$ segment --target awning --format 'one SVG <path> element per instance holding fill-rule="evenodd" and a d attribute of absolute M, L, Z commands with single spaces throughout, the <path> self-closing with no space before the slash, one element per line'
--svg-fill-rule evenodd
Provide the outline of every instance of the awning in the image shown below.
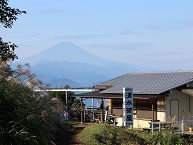
<path fill-rule="evenodd" d="M 90 92 L 86 93 L 76 94 L 77 97 L 84 98 L 91 98 L 106 99 L 110 99 L 119 98 L 123 98 L 123 94 L 106 94 L 98 92 Z M 141 95 L 137 94 L 135 95 L 134 93 L 134 99 L 154 99 L 160 97 L 159 95 L 151 95 L 143 94 Z"/>
<path fill-rule="evenodd" d="M 90 92 L 86 93 L 76 94 L 77 97 L 84 98 L 92 98 L 105 99 L 120 98 L 122 98 L 122 94 L 105 94 L 97 92 Z"/>
<path fill-rule="evenodd" d="M 193 89 L 182 89 L 182 92 L 191 96 L 193 96 Z"/>

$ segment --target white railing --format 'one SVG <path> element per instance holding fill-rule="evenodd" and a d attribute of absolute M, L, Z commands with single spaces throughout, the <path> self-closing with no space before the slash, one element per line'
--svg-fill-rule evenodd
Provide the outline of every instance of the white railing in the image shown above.
<path fill-rule="evenodd" d="M 182 120 L 182 134 L 183 134 L 188 131 L 188 132 L 192 132 L 193 124 L 193 120 Z"/>
<path fill-rule="evenodd" d="M 153 135 L 155 130 L 161 131 L 161 129 L 172 129 L 176 132 L 183 135 L 185 132 L 189 130 L 190 133 L 192 131 L 193 134 L 192 127 L 193 129 L 193 120 L 183 120 L 181 121 L 175 121 L 159 122 L 150 122 L 151 126 L 150 126 L 152 130 L 152 133 Z"/>

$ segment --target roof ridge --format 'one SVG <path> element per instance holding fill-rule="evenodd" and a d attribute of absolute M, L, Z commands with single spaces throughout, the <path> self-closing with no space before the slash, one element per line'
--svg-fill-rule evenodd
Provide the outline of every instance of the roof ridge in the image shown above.
<path fill-rule="evenodd" d="M 114 86 L 103 91 L 103 93 L 118 93 L 122 92 L 122 87 L 132 87 L 134 88 L 134 92 L 137 91 L 141 91 L 136 93 L 139 94 L 159 94 L 167 91 L 172 89 L 186 84 L 190 82 L 193 82 L 193 70 L 174 70 L 176 71 L 172 71 L 146 72 L 131 72 L 115 78 L 105 82 L 104 82 L 100 84 L 106 85 L 106 84 Z"/>
<path fill-rule="evenodd" d="M 152 74 L 155 73 L 153 74 L 164 73 L 176 73 L 180 72 L 178 73 L 183 72 L 193 72 L 193 70 L 177 70 L 175 71 L 159 71 L 145 72 L 129 72 L 126 74 Z"/>

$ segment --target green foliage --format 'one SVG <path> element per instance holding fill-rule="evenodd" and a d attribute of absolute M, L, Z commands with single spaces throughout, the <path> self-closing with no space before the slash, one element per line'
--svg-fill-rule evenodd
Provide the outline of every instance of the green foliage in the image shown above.
<path fill-rule="evenodd" d="M 12 28 L 13 22 L 17 20 L 17 16 L 23 14 L 21 13 L 26 13 L 25 11 L 21 11 L 18 9 L 12 8 L 8 6 L 8 0 L 0 0 L 0 23 L 2 23 L 5 28 Z M 17 55 L 14 52 L 17 47 L 18 46 L 13 43 L 11 45 L 11 42 L 3 42 L 3 40 L 0 36 L 0 61 L 6 61 L 10 59 L 15 60 L 13 59 L 17 59 Z"/>
<path fill-rule="evenodd" d="M 92 145 L 140 145 L 184 145 L 191 144 L 190 138 L 189 140 L 187 140 L 180 136 L 175 134 L 170 130 L 164 130 L 160 132 L 156 132 L 154 135 L 148 134 L 146 132 L 139 130 L 132 130 L 106 124 L 94 124 L 84 128 L 84 129 L 79 135 L 80 138 L 84 144 L 90 144 L 92 141 Z"/>
<path fill-rule="evenodd" d="M 23 145 L 27 144 L 31 145 L 40 144 L 49 144 L 50 141 L 54 140 L 56 132 L 58 131 L 61 125 L 58 115 L 58 104 L 53 101 L 50 97 L 46 96 L 41 96 L 44 94 L 31 91 L 36 88 L 36 89 L 41 88 L 47 86 L 37 79 L 35 75 L 30 73 L 29 66 L 30 65 L 26 64 L 27 69 L 19 65 L 15 70 L 10 70 L 8 65 L 6 63 L 2 63 L 1 68 L 0 76 L 2 76 L 0 79 L 0 144 L 10 144 Z"/>
<path fill-rule="evenodd" d="M 81 121 L 81 107 L 84 108 L 85 104 L 82 102 L 81 101 L 80 99 L 74 99 L 74 102 L 71 104 L 70 109 L 70 114 L 71 120 L 77 120 Z M 81 102 L 82 103 L 82 107 L 81 104 Z"/>
<path fill-rule="evenodd" d="M 73 130 L 73 122 L 71 121 L 64 121 L 62 124 L 63 129 L 65 132 L 69 132 L 69 131 Z"/>
<path fill-rule="evenodd" d="M 2 38 L 0 36 L 0 57 L 2 61 L 7 61 L 8 59 L 12 59 L 13 60 L 18 58 L 16 54 L 14 52 L 17 47 L 14 43 L 12 44 L 9 42 L 3 42 Z"/>
<path fill-rule="evenodd" d="M 29 88 L 17 83 L 1 80 L 0 83 L 0 144 L 7 144 L 5 145 L 14 144 L 20 145 L 27 144 L 25 145 L 44 144 L 49 144 L 50 141 L 54 139 L 54 135 L 58 130 L 60 125 L 60 121 L 54 109 L 54 105 L 51 100 L 47 97 L 33 97 L 33 92 Z"/>
<path fill-rule="evenodd" d="M 59 91 L 57 92 L 49 92 L 49 94 L 48 95 L 53 98 L 58 98 L 62 101 L 63 105 L 66 105 L 66 92 L 64 91 Z M 70 108 L 71 106 L 74 102 L 74 100 L 77 98 L 74 97 L 74 93 L 69 91 L 67 93 L 68 104 Z M 71 88 L 70 87 L 69 85 L 66 85 L 62 88 L 67 89 Z"/>
<path fill-rule="evenodd" d="M 186 145 L 185 139 L 175 134 L 170 130 L 164 130 L 160 132 L 156 132 L 151 138 L 150 141 L 152 145 Z"/>
<path fill-rule="evenodd" d="M 64 91 L 58 91 L 54 92 L 49 92 L 48 95 L 52 98 L 59 98 L 59 100 L 61 100 L 63 106 L 66 107 L 67 107 L 68 104 L 68 108 L 70 115 L 70 119 L 73 120 L 78 120 L 76 119 L 80 120 L 81 106 L 81 100 L 76 98 L 74 93 L 69 91 L 67 93 L 67 97 L 68 103 L 66 106 L 66 92 Z M 67 85 L 62 88 L 68 89 L 71 87 L 68 85 Z M 84 105 L 86 104 L 82 103 L 82 107 L 86 106 Z"/>
<path fill-rule="evenodd" d="M 26 13 L 25 11 L 21 11 L 18 9 L 12 8 L 8 6 L 8 0 L 0 0 L 0 22 L 5 25 L 3 26 L 6 28 L 11 28 L 13 24 L 14 23 L 12 22 L 17 20 L 17 16 L 23 14 L 21 13 Z"/>
<path fill-rule="evenodd" d="M 92 145 L 119 145 L 136 144 L 144 145 L 142 144 L 147 144 L 147 141 L 144 139 L 138 136 L 131 131 L 126 130 L 126 129 L 115 126 L 112 126 L 108 124 L 93 124 L 95 125 L 87 126 L 79 135 L 84 144 L 90 144 L 92 141 Z"/>
<path fill-rule="evenodd" d="M 80 110 L 81 104 L 81 100 L 76 98 L 74 92 L 69 91 L 67 92 L 68 106 L 70 108 L 79 108 Z M 67 106 L 66 105 L 66 92 L 64 91 L 58 91 L 56 92 L 49 92 L 48 95 L 53 98 L 58 98 L 62 101 L 63 105 Z M 66 89 L 70 89 L 70 86 L 68 85 L 66 85 L 62 88 Z M 84 102 L 83 105 L 82 103 L 83 107 L 85 106 Z"/>
<path fill-rule="evenodd" d="M 54 140 L 56 134 L 61 126 L 61 122 L 58 116 L 58 105 L 51 98 L 46 96 L 42 93 L 34 93 L 32 90 L 36 89 L 47 88 L 48 86 L 37 79 L 35 74 L 31 74 L 29 68 L 24 68 L 19 65 L 15 70 L 11 70 L 7 62 L 18 58 L 14 52 L 17 47 L 15 44 L 11 44 L 11 42 L 3 42 L 3 40 L 0 36 L 0 144 L 3 145 L 44 145 L 51 144 L 52 140 Z M 12 8 L 8 6 L 8 0 L 0 0 L 0 23 L 2 23 L 5 28 L 12 28 L 13 22 L 17 20 L 17 16 L 27 12 L 21 11 L 18 9 Z M 29 67 L 28 63 L 25 66 Z"/>
<path fill-rule="evenodd" d="M 71 105 L 72 108 L 79 108 L 80 110 L 81 106 L 81 100 L 79 99 L 74 99 L 73 103 Z M 85 106 L 84 102 L 83 105 L 82 103 L 83 107 Z"/>

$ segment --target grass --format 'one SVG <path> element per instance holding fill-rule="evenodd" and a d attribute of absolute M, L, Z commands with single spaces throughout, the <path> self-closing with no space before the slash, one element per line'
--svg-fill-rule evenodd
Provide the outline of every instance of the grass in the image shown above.
<path fill-rule="evenodd" d="M 91 124 L 93 125 L 86 126 L 83 131 L 79 134 L 79 137 L 84 144 L 93 145 L 142 145 L 187 145 L 192 143 L 189 143 L 183 138 L 175 134 L 170 130 L 160 131 L 162 132 L 157 132 L 153 135 L 149 134 L 145 131 L 141 130 L 133 130 L 129 128 L 124 128 L 116 126 L 112 126 L 108 124 Z"/>
<path fill-rule="evenodd" d="M 86 144 L 90 144 L 92 141 L 92 145 L 119 145 L 134 144 L 138 144 L 140 143 L 142 145 L 148 144 L 147 143 L 145 139 L 140 137 L 135 134 L 130 130 L 124 129 L 120 127 L 108 125 L 109 124 L 96 124 L 88 126 L 79 134 L 80 139 Z"/>

